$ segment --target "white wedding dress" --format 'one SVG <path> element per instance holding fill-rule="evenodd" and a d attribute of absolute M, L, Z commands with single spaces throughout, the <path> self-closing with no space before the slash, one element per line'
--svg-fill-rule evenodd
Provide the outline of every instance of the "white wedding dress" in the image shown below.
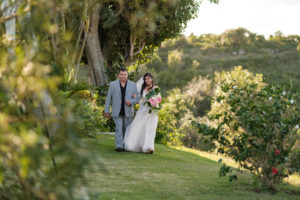
<path fill-rule="evenodd" d="M 126 151 L 139 152 L 154 152 L 154 143 L 158 121 L 158 114 L 156 111 L 152 111 L 152 113 L 149 113 L 149 106 L 145 105 L 144 104 L 146 92 L 144 89 L 141 99 L 139 103 L 140 107 L 132 123 L 127 127 L 124 139 L 124 143 L 125 149 Z"/>

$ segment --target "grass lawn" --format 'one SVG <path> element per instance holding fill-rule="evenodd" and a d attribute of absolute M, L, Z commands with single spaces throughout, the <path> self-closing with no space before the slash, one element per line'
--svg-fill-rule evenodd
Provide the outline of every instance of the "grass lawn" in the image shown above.
<path fill-rule="evenodd" d="M 280 187 L 299 192 L 290 194 L 282 192 L 274 194 L 266 192 L 258 193 L 253 192 L 253 188 L 251 184 L 251 176 L 247 173 L 239 173 L 237 182 L 229 182 L 227 177 L 223 178 L 219 178 L 217 173 L 221 164 L 216 162 L 214 158 L 210 157 L 208 153 L 203 153 L 185 148 L 172 148 L 167 146 L 156 144 L 154 154 L 148 154 L 124 152 L 119 153 L 114 150 L 114 136 L 104 135 L 100 135 L 95 138 L 88 141 L 90 149 L 97 154 L 95 161 L 88 167 L 86 175 L 88 180 L 88 187 L 94 192 L 99 194 L 98 199 L 133 200 L 139 200 L 143 199 L 147 200 L 156 199 L 154 200 L 166 199 L 175 200 L 180 199 L 211 200 L 249 200 L 269 200 L 300 199 L 300 192 L 299 177 L 296 177 L 293 184 L 286 183 Z"/>

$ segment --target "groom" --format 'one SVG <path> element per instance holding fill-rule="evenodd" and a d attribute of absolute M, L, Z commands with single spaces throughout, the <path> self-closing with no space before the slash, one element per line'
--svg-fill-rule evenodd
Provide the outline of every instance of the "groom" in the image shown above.
<path fill-rule="evenodd" d="M 140 95 L 138 91 L 135 83 L 128 80 L 128 73 L 126 68 L 120 68 L 118 75 L 118 80 L 111 82 L 109 88 L 105 104 L 105 108 L 104 112 L 106 117 L 110 117 L 110 114 L 109 114 L 111 102 L 112 102 L 112 111 L 111 115 L 113 118 L 116 127 L 115 136 L 116 151 L 120 152 L 124 150 L 124 145 L 123 141 L 125 134 L 126 129 L 128 125 L 132 122 L 134 115 L 134 105 L 140 100 Z M 132 97 L 137 96 L 134 98 Z"/>

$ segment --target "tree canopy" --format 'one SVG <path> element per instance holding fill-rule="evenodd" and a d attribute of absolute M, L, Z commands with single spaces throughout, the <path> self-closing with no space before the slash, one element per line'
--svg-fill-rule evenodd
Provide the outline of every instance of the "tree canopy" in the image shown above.
<path fill-rule="evenodd" d="M 117 70 L 121 67 L 147 62 L 155 49 L 164 41 L 168 39 L 177 37 L 185 28 L 188 21 L 196 17 L 199 10 L 200 1 L 194 0 L 140 0 L 138 1 L 125 0 L 121 1 L 107 1 L 101 4 L 99 11 L 99 15 L 98 32 L 99 42 L 94 42 L 100 45 L 100 59 L 102 60 L 101 65 L 102 70 L 97 70 L 101 73 L 106 73 L 102 76 L 108 75 L 110 79 L 114 79 Z M 92 59 L 87 50 L 86 52 L 87 62 L 93 67 Z M 210 1 L 216 3 L 218 1 Z M 93 68 L 97 68 L 96 64 Z"/>

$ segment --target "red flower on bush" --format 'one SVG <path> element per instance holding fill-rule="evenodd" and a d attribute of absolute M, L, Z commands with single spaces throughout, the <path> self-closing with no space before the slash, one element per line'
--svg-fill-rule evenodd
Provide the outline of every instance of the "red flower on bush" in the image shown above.
<path fill-rule="evenodd" d="M 278 149 L 276 149 L 275 153 L 277 156 L 280 152 Z"/>
<path fill-rule="evenodd" d="M 272 174 L 274 175 L 278 173 L 278 169 L 277 169 L 274 167 L 272 167 Z"/>

